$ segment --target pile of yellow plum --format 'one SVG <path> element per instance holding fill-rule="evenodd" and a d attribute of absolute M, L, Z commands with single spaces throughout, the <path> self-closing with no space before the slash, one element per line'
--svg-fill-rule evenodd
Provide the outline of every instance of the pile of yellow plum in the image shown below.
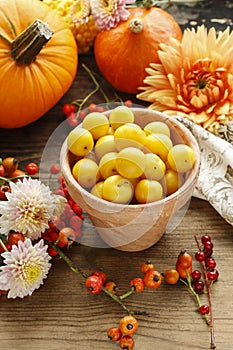
<path fill-rule="evenodd" d="M 159 121 L 148 122 L 143 128 L 136 123 L 133 110 L 123 105 L 112 109 L 107 117 L 105 113 L 95 112 L 87 114 L 80 125 L 71 130 L 67 138 L 68 149 L 75 157 L 75 161 L 72 167 L 72 174 L 81 186 L 97 197 L 111 202 L 123 204 L 142 204 L 157 201 L 175 192 L 184 183 L 185 175 L 193 168 L 195 161 L 195 153 L 191 147 L 183 143 L 173 144 L 170 130 L 166 123 Z"/>

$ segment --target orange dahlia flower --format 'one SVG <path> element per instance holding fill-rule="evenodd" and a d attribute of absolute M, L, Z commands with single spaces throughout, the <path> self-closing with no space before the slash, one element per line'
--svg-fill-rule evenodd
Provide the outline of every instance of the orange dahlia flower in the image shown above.
<path fill-rule="evenodd" d="M 228 27 L 225 31 L 217 33 L 213 27 L 208 31 L 204 25 L 194 29 L 185 29 L 181 43 L 172 37 L 170 45 L 161 44 L 158 54 L 161 64 L 156 64 L 152 63 L 146 70 L 148 74 L 144 81 L 145 86 L 138 88 L 143 91 L 137 95 L 137 98 L 153 103 L 148 107 L 163 112 L 169 115 L 179 115 L 187 118 L 212 132 L 217 133 L 218 129 L 221 124 L 227 124 L 229 120 L 233 120 L 233 34 Z"/>

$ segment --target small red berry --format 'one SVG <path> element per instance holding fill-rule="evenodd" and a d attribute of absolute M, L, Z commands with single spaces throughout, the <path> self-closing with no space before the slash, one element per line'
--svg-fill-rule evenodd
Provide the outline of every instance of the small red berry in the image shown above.
<path fill-rule="evenodd" d="M 79 229 L 81 228 L 83 221 L 80 217 L 75 215 L 76 216 L 72 216 L 70 219 L 69 224 L 74 230 Z"/>
<path fill-rule="evenodd" d="M 204 288 L 204 282 L 200 280 L 199 280 L 195 282 L 194 281 L 193 287 L 195 291 L 195 292 L 199 294 L 203 292 Z"/>
<path fill-rule="evenodd" d="M 65 227 L 66 227 L 65 223 L 61 218 L 57 216 L 53 216 L 52 221 L 52 223 L 51 221 L 49 225 L 51 229 L 53 227 L 57 228 L 58 231 Z"/>
<path fill-rule="evenodd" d="M 212 251 L 213 249 L 213 243 L 211 241 L 208 241 L 204 242 L 204 250 L 208 251 Z"/>
<path fill-rule="evenodd" d="M 130 315 L 127 315 L 122 318 L 121 318 L 120 322 L 120 326 L 119 327 L 122 333 L 127 335 L 131 335 L 135 333 L 137 331 L 138 327 L 138 322 L 136 318 L 134 316 Z"/>
<path fill-rule="evenodd" d="M 61 188 L 59 188 L 55 190 L 54 189 L 53 194 L 55 194 L 65 197 L 64 192 Z"/>
<path fill-rule="evenodd" d="M 38 169 L 38 165 L 32 162 L 30 163 L 28 163 L 26 167 L 26 171 L 28 174 L 29 175 L 36 175 L 34 174 L 38 173 L 39 167 Z"/>
<path fill-rule="evenodd" d="M 123 336 L 120 340 L 119 345 L 121 349 L 126 350 L 133 350 L 134 346 L 134 342 L 133 338 L 129 335 L 127 335 Z"/>
<path fill-rule="evenodd" d="M 194 281 L 198 281 L 201 277 L 202 275 L 200 270 L 194 270 L 191 274 L 192 280 Z"/>
<path fill-rule="evenodd" d="M 76 107 L 74 105 L 70 104 L 64 104 L 62 108 L 62 112 L 66 115 L 67 115 L 67 116 L 71 114 L 71 113 L 76 111 Z"/>
<path fill-rule="evenodd" d="M 69 125 L 74 127 L 78 125 L 78 121 L 75 113 L 71 113 L 71 114 L 67 116 L 67 120 L 69 124 Z"/>
<path fill-rule="evenodd" d="M 104 107 L 98 106 L 97 105 L 96 110 L 97 112 L 102 113 L 106 111 L 106 109 Z"/>
<path fill-rule="evenodd" d="M 58 180 L 58 183 L 63 187 L 65 187 L 65 183 L 64 178 L 62 174 L 60 174 L 57 180 Z"/>
<path fill-rule="evenodd" d="M 103 284 L 102 281 L 103 280 L 99 277 L 94 275 L 90 275 L 86 280 L 86 287 L 88 291 L 92 294 L 97 294 L 101 292 Z"/>
<path fill-rule="evenodd" d="M 55 231 L 51 231 L 49 234 L 50 242 L 56 242 L 58 240 L 59 236 L 59 234 Z"/>
<path fill-rule="evenodd" d="M 12 245 L 7 243 L 8 244 L 5 244 L 6 249 L 9 251 L 11 251 L 12 247 Z"/>
<path fill-rule="evenodd" d="M 59 230 L 56 225 L 55 221 L 53 220 L 54 221 L 50 221 L 48 222 L 49 228 L 49 229 L 45 231 L 46 234 L 48 230 L 53 230 L 59 232 Z"/>
<path fill-rule="evenodd" d="M 76 215 L 81 216 L 83 212 L 81 207 L 76 203 L 72 206 L 72 209 Z"/>
<path fill-rule="evenodd" d="M 50 173 L 53 174 L 58 174 L 59 173 L 61 169 L 60 170 L 60 165 L 56 163 L 54 164 L 50 167 Z"/>
<path fill-rule="evenodd" d="M 1 244 L 0 246 L 0 254 L 4 252 L 5 252 L 5 250 Z"/>
<path fill-rule="evenodd" d="M 154 270 L 150 270 L 144 275 L 144 279 L 143 279 L 145 286 L 152 289 L 156 289 L 157 288 L 161 285 L 162 281 L 162 276 L 158 271 Z"/>
<path fill-rule="evenodd" d="M 205 253 L 201 251 L 197 251 L 199 252 L 196 252 L 195 257 L 196 260 L 200 262 L 204 261 L 206 256 L 205 257 Z"/>
<path fill-rule="evenodd" d="M 97 107 L 97 105 L 93 103 L 89 104 L 89 106 L 87 108 L 89 112 L 95 112 Z"/>
<path fill-rule="evenodd" d="M 120 340 L 122 336 L 122 333 L 120 329 L 121 328 L 114 327 L 110 328 L 107 332 L 108 338 L 115 342 L 119 341 Z"/>
<path fill-rule="evenodd" d="M 209 306 L 205 304 L 204 304 L 199 307 L 199 311 L 201 314 L 202 315 L 210 314 L 209 313 Z"/>
<path fill-rule="evenodd" d="M 206 250 L 205 253 L 206 258 L 211 257 L 213 253 L 213 250 Z"/>
<path fill-rule="evenodd" d="M 86 116 L 86 112 L 84 110 L 80 110 L 78 114 L 78 118 L 81 120 L 83 120 Z"/>
<path fill-rule="evenodd" d="M 124 101 L 124 105 L 130 108 L 134 105 L 133 104 L 132 100 L 128 100 L 130 99 Z"/>
<path fill-rule="evenodd" d="M 209 268 L 214 269 L 216 266 L 216 262 L 214 258 L 212 257 L 208 257 L 205 262 L 206 262 L 206 266 Z"/>
<path fill-rule="evenodd" d="M 21 241 L 23 242 L 25 240 L 25 236 L 22 233 L 18 232 L 13 232 L 9 234 L 8 239 L 8 243 L 11 245 L 18 245 L 18 242 Z"/>
<path fill-rule="evenodd" d="M 58 252 L 54 249 L 52 247 L 48 247 L 48 254 L 52 257 L 54 257 L 58 255 Z"/>
<path fill-rule="evenodd" d="M 212 270 L 207 273 L 207 277 L 209 281 L 216 281 L 218 278 L 219 274 L 217 270 L 215 269 Z"/>
<path fill-rule="evenodd" d="M 134 279 L 130 281 L 130 286 L 132 289 L 133 290 L 136 292 L 142 292 L 144 289 L 144 282 L 142 278 L 134 278 Z"/>
<path fill-rule="evenodd" d="M 208 241 L 211 242 L 211 237 L 208 235 L 204 235 L 201 237 L 201 241 L 203 244 Z"/>

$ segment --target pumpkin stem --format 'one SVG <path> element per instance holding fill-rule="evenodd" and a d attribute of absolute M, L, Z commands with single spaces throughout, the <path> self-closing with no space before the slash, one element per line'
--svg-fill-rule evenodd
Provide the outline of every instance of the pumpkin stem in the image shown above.
<path fill-rule="evenodd" d="M 154 4 L 157 3 L 153 0 L 142 0 L 142 7 L 146 8 L 150 8 L 157 5 Z"/>
<path fill-rule="evenodd" d="M 135 18 L 131 20 L 129 24 L 129 27 L 132 32 L 136 34 L 140 33 L 143 29 L 143 23 L 141 19 L 139 18 Z"/>
<path fill-rule="evenodd" d="M 53 31 L 51 31 L 47 23 L 45 23 L 37 19 L 18 36 L 11 44 L 11 54 L 15 61 L 19 63 L 26 64 L 30 64 L 34 61 L 36 57 L 43 47 L 51 38 L 53 34 Z"/>

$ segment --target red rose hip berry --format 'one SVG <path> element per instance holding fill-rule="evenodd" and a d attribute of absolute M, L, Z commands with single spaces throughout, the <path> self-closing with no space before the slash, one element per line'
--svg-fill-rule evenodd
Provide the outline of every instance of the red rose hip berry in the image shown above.
<path fill-rule="evenodd" d="M 120 326 L 119 327 L 122 333 L 126 335 L 131 335 L 135 333 L 137 331 L 138 327 L 138 323 L 137 319 L 133 316 L 132 315 L 128 315 L 121 318 L 120 322 Z"/>
<path fill-rule="evenodd" d="M 158 271 L 154 270 L 149 270 L 144 276 L 144 280 L 143 278 L 144 283 L 147 288 L 155 289 L 159 287 L 161 285 L 162 281 L 162 276 Z"/>
<path fill-rule="evenodd" d="M 102 279 L 98 276 L 94 275 L 90 275 L 86 280 L 86 287 L 88 291 L 92 294 L 97 294 L 101 292 L 103 284 Z"/>
<path fill-rule="evenodd" d="M 113 327 L 109 329 L 107 333 L 109 339 L 115 342 L 119 341 L 120 340 L 122 336 L 122 332 L 121 332 L 120 328 L 116 327 Z"/>
<path fill-rule="evenodd" d="M 124 335 L 120 340 L 119 345 L 121 349 L 126 350 L 133 350 L 134 346 L 134 342 L 133 338 L 129 335 Z"/>

